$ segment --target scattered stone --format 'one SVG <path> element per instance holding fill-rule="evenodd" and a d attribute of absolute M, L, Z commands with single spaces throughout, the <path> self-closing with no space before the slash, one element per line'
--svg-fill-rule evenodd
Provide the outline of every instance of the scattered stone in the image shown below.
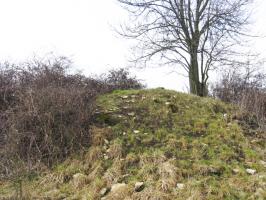
<path fill-rule="evenodd" d="M 122 96 L 122 99 L 127 99 L 129 97 L 125 95 L 126 96 Z"/>
<path fill-rule="evenodd" d="M 136 95 L 131 95 L 132 98 L 136 98 Z"/>
<path fill-rule="evenodd" d="M 228 117 L 227 113 L 224 113 L 223 116 L 224 119 L 227 119 L 227 115 Z"/>
<path fill-rule="evenodd" d="M 237 174 L 241 171 L 238 169 L 234 169 L 232 170 L 234 174 Z"/>
<path fill-rule="evenodd" d="M 126 184 L 124 183 L 119 183 L 112 185 L 111 190 L 112 193 L 114 193 L 126 187 Z"/>
<path fill-rule="evenodd" d="M 251 175 L 254 175 L 256 172 L 256 170 L 252 169 L 246 169 L 246 172 Z"/>
<path fill-rule="evenodd" d="M 143 190 L 144 188 L 144 182 L 136 182 L 135 185 L 135 189 L 134 187 L 135 192 L 139 192 Z"/>
<path fill-rule="evenodd" d="M 123 132 L 123 135 L 126 135 L 126 132 Z"/>
<path fill-rule="evenodd" d="M 76 173 L 78 174 L 74 174 L 73 177 L 73 184 L 75 188 L 79 188 L 85 185 L 87 181 L 87 176 L 81 173 Z"/>
<path fill-rule="evenodd" d="M 107 144 L 108 146 L 109 142 L 107 139 L 106 139 L 104 139 L 105 144 Z"/>
<path fill-rule="evenodd" d="M 122 115 L 118 115 L 118 118 L 122 118 L 123 116 Z"/>
<path fill-rule="evenodd" d="M 104 155 L 104 160 L 108 160 L 110 158 L 106 155 Z"/>
<path fill-rule="evenodd" d="M 135 113 L 133 112 L 129 113 L 128 112 L 128 116 L 135 116 Z"/>
<path fill-rule="evenodd" d="M 258 178 L 261 179 L 266 179 L 266 175 L 259 175 Z M 265 185 L 266 187 L 266 182 Z"/>
<path fill-rule="evenodd" d="M 170 105 L 170 102 L 165 102 L 165 105 Z"/>
<path fill-rule="evenodd" d="M 181 190 L 184 189 L 185 185 L 181 183 L 177 183 L 176 187 L 178 187 L 176 188 Z"/>
<path fill-rule="evenodd" d="M 139 132 L 141 131 L 137 130 L 132 131 L 136 134 L 141 133 Z"/>
<path fill-rule="evenodd" d="M 106 195 L 110 190 L 109 188 L 104 188 L 100 190 L 100 196 L 102 197 Z"/>
<path fill-rule="evenodd" d="M 262 160 L 260 162 L 261 166 L 262 164 L 266 169 L 266 162 Z"/>
<path fill-rule="evenodd" d="M 130 176 L 130 174 L 125 174 L 121 177 L 126 178 Z M 119 160 L 123 160 L 125 159 L 121 159 Z"/>
<path fill-rule="evenodd" d="M 204 143 L 200 143 L 205 147 L 209 146 L 208 145 Z"/>
<path fill-rule="evenodd" d="M 146 133 L 145 131 L 144 135 L 148 135 L 147 131 Z"/>

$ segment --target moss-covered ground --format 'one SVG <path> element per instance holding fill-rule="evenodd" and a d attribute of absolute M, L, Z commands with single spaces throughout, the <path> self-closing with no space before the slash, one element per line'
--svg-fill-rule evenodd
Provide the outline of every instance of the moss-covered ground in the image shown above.
<path fill-rule="evenodd" d="M 187 200 L 245 200 L 249 199 L 258 200 L 266 200 L 266 133 L 256 128 L 256 121 L 251 115 L 243 113 L 237 108 L 213 99 L 194 96 L 161 89 L 141 90 L 118 91 L 99 97 L 97 101 L 98 108 L 95 117 L 95 124 L 92 130 L 91 147 L 83 152 L 73 156 L 64 162 L 56 166 L 51 170 L 47 170 L 39 175 L 28 177 L 13 181 L 0 181 L 0 199 L 14 199 L 18 198 L 31 199 L 101 199 L 100 189 L 108 188 L 117 183 L 125 183 L 127 188 L 114 198 L 110 192 L 102 199 L 141 199 L 162 200 L 166 199 Z M 146 185 L 141 192 L 134 192 L 134 184 L 141 181 Z M 255 170 L 253 174 L 247 173 L 248 169 Z"/>

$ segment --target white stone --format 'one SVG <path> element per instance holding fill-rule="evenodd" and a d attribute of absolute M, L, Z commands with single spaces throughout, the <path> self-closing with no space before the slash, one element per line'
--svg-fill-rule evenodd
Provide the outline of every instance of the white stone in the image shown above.
<path fill-rule="evenodd" d="M 266 162 L 262 160 L 260 162 L 261 166 L 262 164 L 266 169 Z"/>
<path fill-rule="evenodd" d="M 137 130 L 132 131 L 137 134 L 137 133 L 141 133 L 139 132 L 141 131 Z"/>
<path fill-rule="evenodd" d="M 105 188 L 101 189 L 100 194 L 102 198 L 104 196 L 108 193 L 109 189 L 108 188 Z"/>
<path fill-rule="evenodd" d="M 133 112 L 129 113 L 128 112 L 128 116 L 135 116 L 135 113 Z"/>
<path fill-rule="evenodd" d="M 134 187 L 135 192 L 141 192 L 139 191 L 143 190 L 144 186 L 144 182 L 136 182 L 135 185 L 135 189 Z"/>
<path fill-rule="evenodd" d="M 185 185 L 181 183 L 177 183 L 176 187 L 178 187 L 176 188 L 181 190 L 184 189 Z"/>
<path fill-rule="evenodd" d="M 113 185 L 112 184 L 111 191 L 113 193 L 127 186 L 126 185 L 125 183 L 118 183 Z"/>
<path fill-rule="evenodd" d="M 241 171 L 238 169 L 234 169 L 232 170 L 234 174 L 237 174 Z"/>
<path fill-rule="evenodd" d="M 246 169 L 246 172 L 251 175 L 254 175 L 256 172 L 256 170 L 252 169 Z"/>

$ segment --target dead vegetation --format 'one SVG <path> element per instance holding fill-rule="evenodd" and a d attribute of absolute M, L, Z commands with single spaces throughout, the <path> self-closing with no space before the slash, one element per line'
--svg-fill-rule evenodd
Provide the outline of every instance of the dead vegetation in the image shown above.
<path fill-rule="evenodd" d="M 131 77 L 125 69 L 113 70 L 106 74 L 102 75 L 97 78 L 87 77 L 81 74 L 69 73 L 72 66 L 71 61 L 64 57 L 54 57 L 44 60 L 39 60 L 33 59 L 32 61 L 19 64 L 2 63 L 0 67 L 0 175 L 1 178 L 16 176 L 25 172 L 31 173 L 35 171 L 49 167 L 66 159 L 71 153 L 79 151 L 89 147 L 92 143 L 103 142 L 96 139 L 97 135 L 93 135 L 93 141 L 91 140 L 95 110 L 95 100 L 98 95 L 112 91 L 116 89 L 133 89 L 142 88 L 143 86 L 135 77 Z"/>

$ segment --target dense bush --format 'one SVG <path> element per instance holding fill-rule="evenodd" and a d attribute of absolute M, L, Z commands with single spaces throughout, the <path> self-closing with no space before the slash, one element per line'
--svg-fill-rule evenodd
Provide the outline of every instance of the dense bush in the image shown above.
<path fill-rule="evenodd" d="M 263 72 L 248 68 L 248 67 L 243 70 L 236 69 L 225 72 L 222 76 L 221 80 L 214 86 L 213 91 L 213 95 L 218 98 L 226 102 L 237 104 L 241 108 L 244 110 L 254 114 L 258 121 L 261 128 L 266 130 L 266 76 Z"/>
<path fill-rule="evenodd" d="M 142 88 L 142 85 L 135 77 L 131 78 L 128 72 L 122 69 L 117 70 L 113 70 L 108 74 L 96 79 L 79 74 L 69 74 L 67 70 L 71 66 L 71 62 L 67 58 L 61 57 L 44 61 L 36 60 L 18 65 L 5 63 L 0 66 L 0 175 L 5 176 L 11 175 L 16 171 L 16 167 L 22 169 L 18 162 L 25 163 L 27 167 L 30 171 L 37 167 L 44 166 L 48 167 L 53 165 L 55 162 L 63 160 L 70 154 L 83 148 L 90 146 L 90 127 L 93 122 L 93 118 L 95 106 L 95 99 L 97 95 L 117 89 L 133 89 Z"/>

